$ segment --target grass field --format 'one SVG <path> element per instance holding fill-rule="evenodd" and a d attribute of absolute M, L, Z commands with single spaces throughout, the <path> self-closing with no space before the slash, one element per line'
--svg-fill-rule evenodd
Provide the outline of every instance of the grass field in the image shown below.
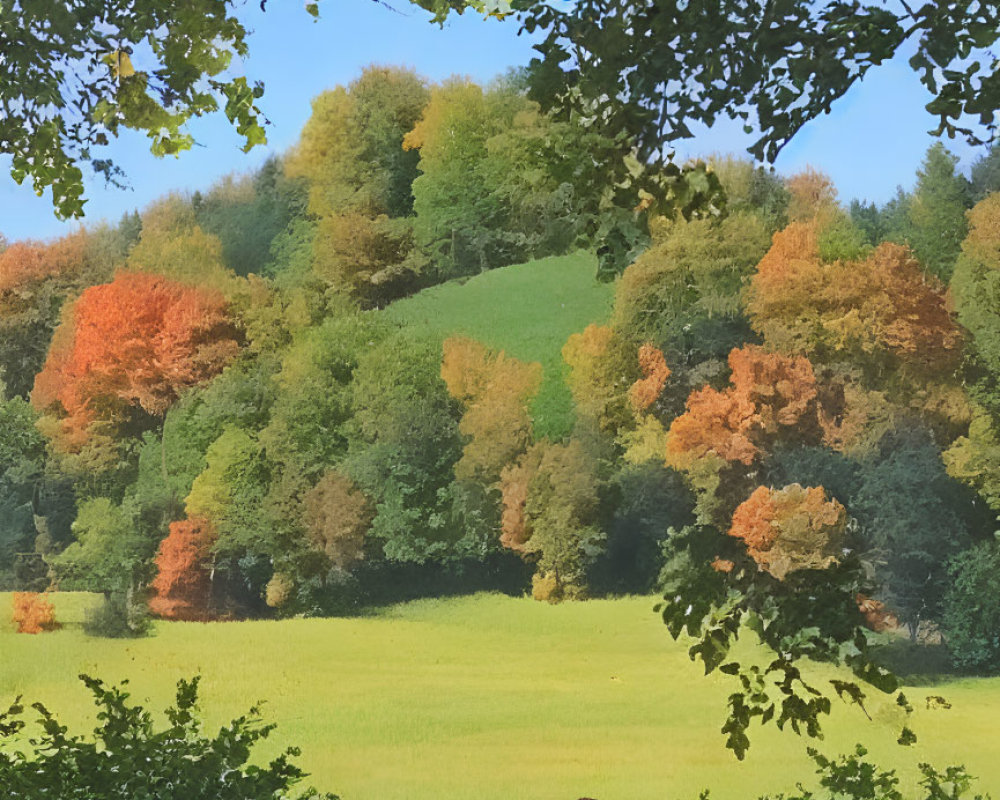
<path fill-rule="evenodd" d="M 390 305 L 384 312 L 390 319 L 420 334 L 429 334 L 444 339 L 451 335 L 465 335 L 522 360 L 540 362 L 544 370 L 543 386 L 532 406 L 536 435 L 558 437 L 570 430 L 573 420 L 569 390 L 563 380 L 566 369 L 560 352 L 570 334 L 581 331 L 592 322 L 602 323 L 609 318 L 615 286 L 595 281 L 596 260 L 592 255 L 581 252 L 568 256 L 554 257 L 490 271 L 461 282 L 454 281 L 425 290 L 414 296 Z"/>
<path fill-rule="evenodd" d="M 245 711 L 254 700 L 266 699 L 265 714 L 280 725 L 269 747 L 298 744 L 312 783 L 350 800 L 666 800 L 695 797 L 701 788 L 712 786 L 712 800 L 749 800 L 764 792 L 787 791 L 811 773 L 802 741 L 790 733 L 757 732 L 747 761 L 740 764 L 724 751 L 719 733 L 727 684 L 725 677 L 704 678 L 652 612 L 653 599 L 639 598 L 549 606 L 528 600 L 491 595 L 410 603 L 364 618 L 213 623 L 158 623 L 151 639 L 127 641 L 87 638 L 79 628 L 88 595 L 54 595 L 58 616 L 68 623 L 62 631 L 36 636 L 16 635 L 7 626 L 0 629 L 0 703 L 19 695 L 42 700 L 75 728 L 92 717 L 88 694 L 75 677 L 81 670 L 112 681 L 130 678 L 133 695 L 159 710 L 168 702 L 177 677 L 203 675 L 202 709 L 207 722 L 216 726 Z M 925 759 L 937 764 L 965 762 L 995 796 L 1000 792 L 1000 761 L 996 757 L 1000 728 L 1000 680 L 959 680 L 948 684 L 906 689 L 917 708 L 915 725 L 920 741 L 911 749 L 897 747 L 890 703 L 875 704 L 871 723 L 856 709 L 838 710 L 823 749 L 842 751 L 862 739 L 876 755 L 901 766 Z M 953 705 L 952 710 L 926 710 L 927 694 L 944 695 Z M 0 595 L 0 609 L 10 608 L 10 595 Z"/>

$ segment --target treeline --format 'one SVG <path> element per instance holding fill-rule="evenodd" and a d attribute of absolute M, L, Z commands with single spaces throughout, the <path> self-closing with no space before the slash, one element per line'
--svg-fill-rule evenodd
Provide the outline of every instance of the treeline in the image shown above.
<path fill-rule="evenodd" d="M 734 545 L 777 580 L 859 555 L 870 569 L 846 615 L 865 616 L 871 626 L 907 625 L 914 637 L 935 625 L 961 666 L 991 669 L 1000 653 L 1000 546 L 993 537 L 1000 500 L 1000 290 L 1000 194 L 1000 153 L 986 154 L 966 181 L 941 145 L 930 148 L 914 189 L 881 207 L 856 202 L 843 211 L 828 179 L 812 170 L 785 180 L 736 159 L 715 159 L 711 170 L 728 195 L 724 212 L 689 221 L 652 218 L 640 208 L 622 208 L 599 165 L 617 144 L 596 139 L 579 121 L 550 119 L 527 98 L 517 74 L 484 88 L 461 80 L 430 86 L 403 69 L 369 68 L 353 84 L 320 95 L 297 147 L 250 177 L 227 179 L 203 194 L 170 197 L 118 224 L 43 243 L 13 243 L 0 256 L 0 364 L 6 392 L 0 410 L 0 579 L 9 588 L 104 591 L 113 617 L 129 620 L 147 596 L 154 614 L 181 620 L 228 615 L 330 613 L 420 594 L 493 587 L 550 600 L 653 590 L 679 579 L 725 580 Z M 605 274 L 625 261 L 610 322 L 572 335 L 563 350 L 577 421 L 558 442 L 536 434 L 530 410 L 542 370 L 462 337 L 439 343 L 391 325 L 377 309 L 433 283 L 580 247 L 600 250 Z"/>

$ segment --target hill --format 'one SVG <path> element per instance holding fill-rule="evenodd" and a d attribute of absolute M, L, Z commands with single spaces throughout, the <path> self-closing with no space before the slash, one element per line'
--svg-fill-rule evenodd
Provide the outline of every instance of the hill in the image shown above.
<path fill-rule="evenodd" d="M 489 271 L 468 279 L 454 281 L 433 287 L 391 305 L 383 312 L 390 319 L 418 335 L 430 335 L 443 340 L 453 335 L 467 336 L 522 360 L 540 362 L 544 370 L 543 385 L 532 406 L 536 435 L 557 438 L 569 432 L 573 423 L 571 395 L 563 378 L 567 370 L 560 351 L 570 335 L 583 330 L 590 322 L 602 323 L 609 317 L 616 285 L 595 280 L 596 260 L 590 253 L 579 252 L 572 255 L 548 258 Z"/>

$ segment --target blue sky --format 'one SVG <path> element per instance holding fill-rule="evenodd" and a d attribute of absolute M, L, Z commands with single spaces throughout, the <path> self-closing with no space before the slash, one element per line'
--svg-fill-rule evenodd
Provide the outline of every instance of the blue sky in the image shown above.
<path fill-rule="evenodd" d="M 263 110 L 272 123 L 268 130 L 269 145 L 242 154 L 238 137 L 221 114 L 194 122 L 189 129 L 199 144 L 178 158 L 153 158 L 143 137 L 128 133 L 113 144 L 115 158 L 127 174 L 133 189 L 126 191 L 105 187 L 100 179 L 87 180 L 87 225 L 105 218 L 112 221 L 170 191 L 204 189 L 225 173 L 255 169 L 270 153 L 282 152 L 294 144 L 310 112 L 310 100 L 325 89 L 351 81 L 365 65 L 373 63 L 410 66 L 433 82 L 458 73 L 483 82 L 513 66 L 525 64 L 532 57 L 531 38 L 517 35 L 517 22 L 486 20 L 470 15 L 451 19 L 443 30 L 429 22 L 429 15 L 404 0 L 394 0 L 396 11 L 372 0 L 337 0 L 321 4 L 323 15 L 315 24 L 297 1 L 271 0 L 265 13 L 254 0 L 240 8 L 240 15 L 254 32 L 249 41 L 251 55 L 242 66 L 248 76 L 266 82 Z M 926 133 L 935 123 L 923 108 L 928 96 L 902 58 L 875 70 L 827 115 L 807 125 L 783 151 L 775 167 L 786 175 L 810 165 L 831 175 L 844 202 L 856 197 L 883 202 L 893 195 L 898 184 L 910 188 L 924 151 L 933 140 Z M 9 160 L 0 158 L 0 231 L 10 239 L 55 237 L 79 223 L 61 223 L 53 217 L 49 195 L 38 199 L 28 186 L 17 187 L 8 177 Z M 750 141 L 736 123 L 720 123 L 677 148 L 680 156 L 742 151 Z M 966 169 L 978 153 L 956 141 L 947 143 Z"/>

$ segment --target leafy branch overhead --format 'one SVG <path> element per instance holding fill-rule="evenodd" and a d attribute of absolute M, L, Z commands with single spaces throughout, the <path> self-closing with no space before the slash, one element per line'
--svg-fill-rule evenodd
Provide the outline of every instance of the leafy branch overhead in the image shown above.
<path fill-rule="evenodd" d="M 235 57 L 247 55 L 246 29 L 231 13 L 231 0 L 192 0 L 181 5 L 154 0 L 85 0 L 70 4 L 58 0 L 0 1 L 0 45 L 4 68 L 0 80 L 0 152 L 12 156 L 11 175 L 18 184 L 29 178 L 38 195 L 50 187 L 56 214 L 62 218 L 83 216 L 82 163 L 119 185 L 124 174 L 104 150 L 123 128 L 145 132 L 155 155 L 175 154 L 192 146 L 193 138 L 183 127 L 191 119 L 222 109 L 244 140 L 246 150 L 267 140 L 255 102 L 264 92 L 261 84 L 250 85 L 245 77 L 221 78 Z"/>
<path fill-rule="evenodd" d="M 974 144 L 993 139 L 1000 94 L 1000 72 L 989 50 L 1000 36 L 1000 8 L 983 1 L 965 5 L 883 3 L 741 0 L 639 3 L 634 0 L 582 0 L 561 9 L 539 0 L 411 0 L 443 22 L 450 13 L 468 10 L 499 19 L 514 15 L 526 33 L 543 35 L 531 68 L 531 93 L 545 109 L 618 143 L 618 154 L 611 167 L 630 204 L 685 216 L 718 204 L 719 186 L 702 168 L 673 165 L 670 144 L 693 136 L 693 125 L 712 125 L 721 115 L 738 119 L 758 138 L 749 150 L 759 160 L 772 161 L 804 124 L 824 113 L 872 68 L 892 58 L 906 44 L 915 49 L 909 63 L 932 96 L 926 107 L 939 121 L 934 135 L 962 136 Z M 249 148 L 266 140 L 257 102 L 264 88 L 242 76 L 222 78 L 234 57 L 247 55 L 247 28 L 232 14 L 233 0 L 193 0 L 180 6 L 160 0 L 84 0 L 70 5 L 53 0 L 1 0 L 0 45 L 6 69 L 0 79 L 0 153 L 12 155 L 12 176 L 19 183 L 29 177 L 39 195 L 50 186 L 58 216 L 82 216 L 82 163 L 114 183 L 122 178 L 119 168 L 102 151 L 123 127 L 145 132 L 156 155 L 174 154 L 193 145 L 185 123 L 222 108 Z M 306 2 L 305 10 L 314 18 L 321 12 L 319 2 Z"/>

